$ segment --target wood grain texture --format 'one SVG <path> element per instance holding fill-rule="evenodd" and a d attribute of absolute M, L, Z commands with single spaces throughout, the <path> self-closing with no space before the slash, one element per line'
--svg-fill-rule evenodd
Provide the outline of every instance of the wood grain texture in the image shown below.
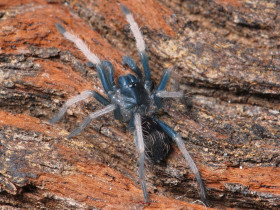
<path fill-rule="evenodd" d="M 179 86 L 189 96 L 182 100 L 166 101 L 164 108 L 157 116 L 181 134 L 203 177 L 209 194 L 211 208 L 227 208 L 276 209 L 280 207 L 280 171 L 279 167 L 280 109 L 279 93 L 280 89 L 280 5 L 278 1 L 215 0 L 210 1 L 150 0 L 119 1 L 89 0 L 24 0 L 20 1 L 2 0 L 0 4 L 0 206 L 4 208 L 15 208 L 118 209 L 205 209 L 202 205 L 191 203 L 198 199 L 197 184 L 176 147 L 164 165 L 147 166 L 147 183 L 152 202 L 149 206 L 145 204 L 138 181 L 137 157 L 132 135 L 128 133 L 126 126 L 118 122 L 108 115 L 95 121 L 78 136 L 70 140 L 65 138 L 89 112 L 102 108 L 96 101 L 89 99 L 70 108 L 63 120 L 53 126 L 48 122 L 68 98 L 88 89 L 103 92 L 96 71 L 87 67 L 85 57 L 55 29 L 55 23 L 59 23 L 86 41 L 91 49 L 102 59 L 108 59 L 114 64 L 117 77 L 128 72 L 120 65 L 123 55 L 130 55 L 139 63 L 135 42 L 119 6 L 121 2 L 131 10 L 144 35 L 154 80 L 158 82 L 164 68 L 173 67 Z"/>

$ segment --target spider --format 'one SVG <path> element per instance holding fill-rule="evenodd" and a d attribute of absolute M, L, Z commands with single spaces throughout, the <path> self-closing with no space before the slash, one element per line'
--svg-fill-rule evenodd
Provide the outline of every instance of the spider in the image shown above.
<path fill-rule="evenodd" d="M 139 181 L 141 185 L 144 197 L 146 203 L 149 203 L 149 197 L 145 181 L 144 164 L 145 166 L 145 158 L 149 158 L 154 163 L 158 163 L 165 159 L 170 149 L 170 138 L 177 144 L 192 172 L 195 176 L 200 188 L 200 196 L 205 205 L 207 202 L 207 195 L 205 187 L 198 169 L 190 155 L 186 149 L 181 136 L 165 123 L 152 116 L 162 105 L 161 98 L 174 98 L 183 97 L 183 93 L 178 91 L 170 92 L 164 90 L 171 75 L 171 69 L 165 70 L 157 88 L 155 89 L 151 76 L 147 55 L 145 51 L 145 45 L 144 40 L 137 23 L 135 21 L 129 9 L 121 4 L 122 11 L 126 17 L 136 41 L 137 48 L 139 52 L 140 59 L 144 70 L 144 76 L 133 59 L 127 55 L 122 59 L 122 64 L 127 66 L 133 71 L 135 75 L 131 74 L 123 75 L 118 78 L 118 86 L 114 81 L 114 69 L 112 64 L 107 60 L 101 61 L 96 55 L 91 52 L 83 41 L 69 32 L 57 22 L 56 26 L 59 32 L 67 39 L 73 42 L 82 52 L 89 61 L 87 64 L 90 67 L 95 67 L 108 99 L 97 92 L 92 90 L 86 90 L 74 97 L 67 100 L 58 113 L 50 122 L 54 123 L 61 119 L 65 113 L 68 107 L 87 98 L 92 96 L 103 105 L 106 106 L 103 109 L 90 113 L 88 117 L 73 131 L 67 137 L 72 138 L 78 134 L 89 124 L 91 120 L 114 111 L 114 115 L 117 120 L 128 123 L 129 130 L 134 133 L 134 142 L 138 152 L 139 170 Z M 146 155 L 145 155 L 145 148 L 147 148 Z"/>

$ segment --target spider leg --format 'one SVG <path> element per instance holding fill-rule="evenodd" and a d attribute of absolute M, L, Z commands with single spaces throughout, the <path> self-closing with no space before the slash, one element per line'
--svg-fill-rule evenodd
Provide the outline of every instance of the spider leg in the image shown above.
<path fill-rule="evenodd" d="M 175 98 L 182 97 L 184 96 L 183 92 L 176 91 L 174 92 L 169 92 L 164 90 L 166 86 L 168 81 L 170 78 L 172 71 L 171 69 L 165 69 L 164 73 L 163 74 L 159 84 L 156 90 L 153 95 L 155 104 L 157 108 L 161 108 L 162 106 L 161 98 Z"/>
<path fill-rule="evenodd" d="M 69 139 L 75 136 L 81 132 L 91 121 L 91 120 L 110 112 L 114 110 L 117 107 L 113 104 L 111 104 L 102 109 L 95 112 L 90 113 L 88 117 L 80 124 L 80 126 L 70 133 L 67 137 Z"/>
<path fill-rule="evenodd" d="M 73 34 L 69 33 L 71 32 L 66 31 L 66 29 L 58 23 L 55 24 L 60 33 L 67 39 L 74 43 L 77 47 L 78 49 L 82 51 L 82 52 L 86 57 L 86 58 L 94 64 L 96 65 L 101 64 L 101 62 L 97 56 L 91 52 L 86 44 L 79 38 Z"/>
<path fill-rule="evenodd" d="M 200 196 L 203 202 L 207 205 L 207 194 L 205 186 L 198 169 L 192 158 L 187 150 L 186 151 L 185 145 L 180 135 L 173 130 L 173 129 L 163 122 L 157 119 L 155 119 L 160 125 L 167 134 L 176 142 L 178 147 L 182 153 L 190 168 L 192 172 L 195 176 L 198 183 L 200 187 Z"/>
<path fill-rule="evenodd" d="M 109 101 L 104 97 L 100 94 L 98 92 L 94 91 L 94 95 L 93 95 L 95 99 L 103 105 L 107 106 L 112 103 L 109 102 L 111 101 Z"/>
<path fill-rule="evenodd" d="M 160 91 L 164 90 L 171 75 L 172 71 L 171 69 L 165 69 L 164 73 L 163 74 L 159 84 L 156 91 L 155 90 L 154 97 L 154 101 L 156 105 L 156 106 L 158 109 L 162 107 L 162 102 L 160 98 L 160 97 L 156 94 Z"/>
<path fill-rule="evenodd" d="M 89 50 L 88 46 L 79 38 L 73 34 L 69 33 L 71 32 L 66 31 L 66 29 L 58 23 L 55 24 L 60 33 L 67 39 L 74 43 L 77 47 L 78 49 L 82 51 L 82 52 L 89 61 L 91 61 L 87 64 L 91 66 L 93 64 L 96 66 L 98 74 L 104 89 L 107 94 L 111 89 L 104 70 L 101 62 L 99 58 Z"/>
<path fill-rule="evenodd" d="M 164 90 L 171 75 L 172 71 L 171 69 L 165 69 L 164 73 L 163 74 L 157 89 L 157 91 L 161 91 Z"/>
<path fill-rule="evenodd" d="M 134 19 L 133 16 L 128 8 L 123 5 L 121 5 L 121 8 L 126 17 L 127 21 L 130 25 L 130 28 L 134 36 L 136 41 L 136 45 L 139 52 L 140 59 L 144 70 L 145 76 L 144 81 L 145 79 L 145 85 L 148 90 L 151 90 L 152 84 L 151 75 L 149 66 L 148 61 L 148 57 L 145 51 L 145 43 L 141 32 L 138 25 Z"/>
<path fill-rule="evenodd" d="M 90 68 L 95 68 L 96 67 L 92 62 L 88 61 L 87 63 L 86 61 L 86 65 Z"/>
<path fill-rule="evenodd" d="M 102 96 L 96 92 L 91 90 L 88 90 L 84 91 L 80 94 L 71 98 L 65 102 L 63 106 L 61 108 L 56 116 L 49 121 L 50 123 L 54 123 L 60 120 L 63 116 L 67 110 L 68 107 L 80 101 L 84 100 L 89 97 L 92 96 L 97 97 L 97 100 L 102 99 L 100 98 L 104 96 Z M 102 98 L 106 100 L 108 99 Z M 99 95 L 101 96 L 96 96 Z"/>
<path fill-rule="evenodd" d="M 145 180 L 144 166 L 145 164 L 145 149 L 143 137 L 141 121 L 141 117 L 139 113 L 136 113 L 134 116 L 134 124 L 135 128 L 134 135 L 135 144 L 139 154 L 139 179 L 142 189 L 144 197 L 146 203 L 149 203 L 149 196 L 148 194 L 146 185 Z"/>
<path fill-rule="evenodd" d="M 160 98 L 179 98 L 184 96 L 183 92 L 179 91 L 177 91 L 169 92 L 164 90 L 171 75 L 172 71 L 171 69 L 166 69 L 161 79 L 157 89 L 156 92 L 156 96 Z"/>
<path fill-rule="evenodd" d="M 126 57 L 123 57 L 122 63 L 123 65 L 127 65 L 142 81 L 142 76 L 143 78 L 141 71 L 138 67 L 134 60 L 129 56 L 124 56 Z"/>

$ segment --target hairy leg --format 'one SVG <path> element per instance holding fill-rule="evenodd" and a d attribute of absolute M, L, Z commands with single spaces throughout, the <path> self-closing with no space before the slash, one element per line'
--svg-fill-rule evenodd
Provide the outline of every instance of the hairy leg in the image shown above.
<path fill-rule="evenodd" d="M 65 30 L 65 28 L 58 23 L 55 24 L 60 33 L 67 39 L 74 43 L 76 45 L 78 49 L 82 51 L 82 52 L 86 57 L 89 61 L 96 65 L 101 64 L 101 62 L 97 56 L 91 52 L 87 45 L 79 38 L 73 34 Z"/>
<path fill-rule="evenodd" d="M 141 121 L 141 117 L 139 113 L 136 113 L 134 116 L 134 124 L 135 128 L 134 135 L 136 147 L 138 151 L 139 155 L 139 179 L 142 189 L 145 201 L 147 204 L 149 201 L 149 197 L 146 186 L 145 179 L 144 167 L 145 163 L 145 149 L 143 137 Z"/>
<path fill-rule="evenodd" d="M 168 82 L 171 75 L 172 71 L 171 69 L 165 69 L 165 70 L 163 74 L 157 89 L 157 91 L 161 91 L 164 90 L 167 84 L 167 82 Z"/>
<path fill-rule="evenodd" d="M 141 71 L 138 67 L 134 60 L 129 56 L 124 56 L 126 57 L 123 57 L 122 63 L 123 65 L 127 65 L 138 77 L 139 78 L 142 80 L 142 76 L 143 78 Z"/>
<path fill-rule="evenodd" d="M 187 150 L 186 151 L 185 145 L 180 135 L 173 130 L 173 129 L 163 122 L 159 120 L 156 119 L 161 126 L 168 135 L 176 142 L 179 149 L 182 153 L 192 172 L 195 176 L 200 188 L 200 196 L 203 202 L 207 205 L 207 194 L 205 186 L 198 169 L 192 158 Z"/>
<path fill-rule="evenodd" d="M 94 95 L 93 95 L 95 99 L 103 105 L 107 106 L 112 103 L 109 102 L 111 101 L 109 101 L 104 97 L 100 94 L 98 92 L 94 91 Z"/>
<path fill-rule="evenodd" d="M 87 45 L 79 38 L 75 35 L 70 33 L 71 32 L 66 31 L 66 29 L 58 23 L 56 23 L 56 26 L 59 31 L 64 37 L 72 42 L 76 45 L 78 49 L 82 51 L 82 52 L 85 56 L 90 62 L 86 63 L 90 66 L 92 66 L 93 63 L 95 65 L 100 79 L 102 83 L 104 89 L 107 94 L 108 94 L 108 92 L 112 90 L 109 83 L 104 70 L 102 64 L 100 60 L 95 54 L 91 52 Z"/>
<path fill-rule="evenodd" d="M 171 91 L 173 92 L 166 91 L 164 90 L 166 86 L 168 81 L 169 81 L 172 71 L 171 69 L 166 69 L 161 79 L 157 89 L 155 95 L 160 98 L 179 98 L 184 97 L 184 96 L 183 92 L 179 91 Z"/>
<path fill-rule="evenodd" d="M 121 5 L 121 8 L 126 17 L 127 21 L 130 25 L 130 28 L 134 36 L 136 41 L 136 45 L 139 52 L 141 62 L 144 70 L 145 76 L 145 86 L 147 89 L 147 90 L 151 91 L 152 83 L 150 70 L 148 62 L 148 57 L 145 51 L 145 43 L 141 32 L 138 25 L 134 19 L 133 16 L 128 8 L 123 5 Z"/>
<path fill-rule="evenodd" d="M 61 108 L 56 116 L 49 121 L 50 123 L 54 123 L 60 120 L 63 116 L 67 110 L 69 106 L 70 106 L 76 103 L 86 99 L 87 98 L 91 96 L 94 96 L 95 92 L 96 91 L 89 90 L 85 90 L 87 91 L 84 91 L 80 94 L 71 98 L 65 102 L 65 103 Z"/>
<path fill-rule="evenodd" d="M 69 139 L 75 136 L 81 132 L 91 121 L 91 120 L 106 114 L 114 110 L 115 110 L 116 106 L 117 105 L 111 104 L 102 109 L 92 113 L 90 113 L 88 117 L 81 123 L 79 127 L 70 133 L 67 137 Z"/>

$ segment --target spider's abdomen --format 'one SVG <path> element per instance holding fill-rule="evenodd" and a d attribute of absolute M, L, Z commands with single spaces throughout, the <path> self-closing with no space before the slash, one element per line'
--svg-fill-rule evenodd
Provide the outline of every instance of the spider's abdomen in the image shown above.
<path fill-rule="evenodd" d="M 142 120 L 142 127 L 145 146 L 146 154 L 151 161 L 155 164 L 158 164 L 164 161 L 167 157 L 171 149 L 171 140 L 169 136 L 164 132 L 162 128 L 153 118 L 149 117 L 143 117 Z"/>

